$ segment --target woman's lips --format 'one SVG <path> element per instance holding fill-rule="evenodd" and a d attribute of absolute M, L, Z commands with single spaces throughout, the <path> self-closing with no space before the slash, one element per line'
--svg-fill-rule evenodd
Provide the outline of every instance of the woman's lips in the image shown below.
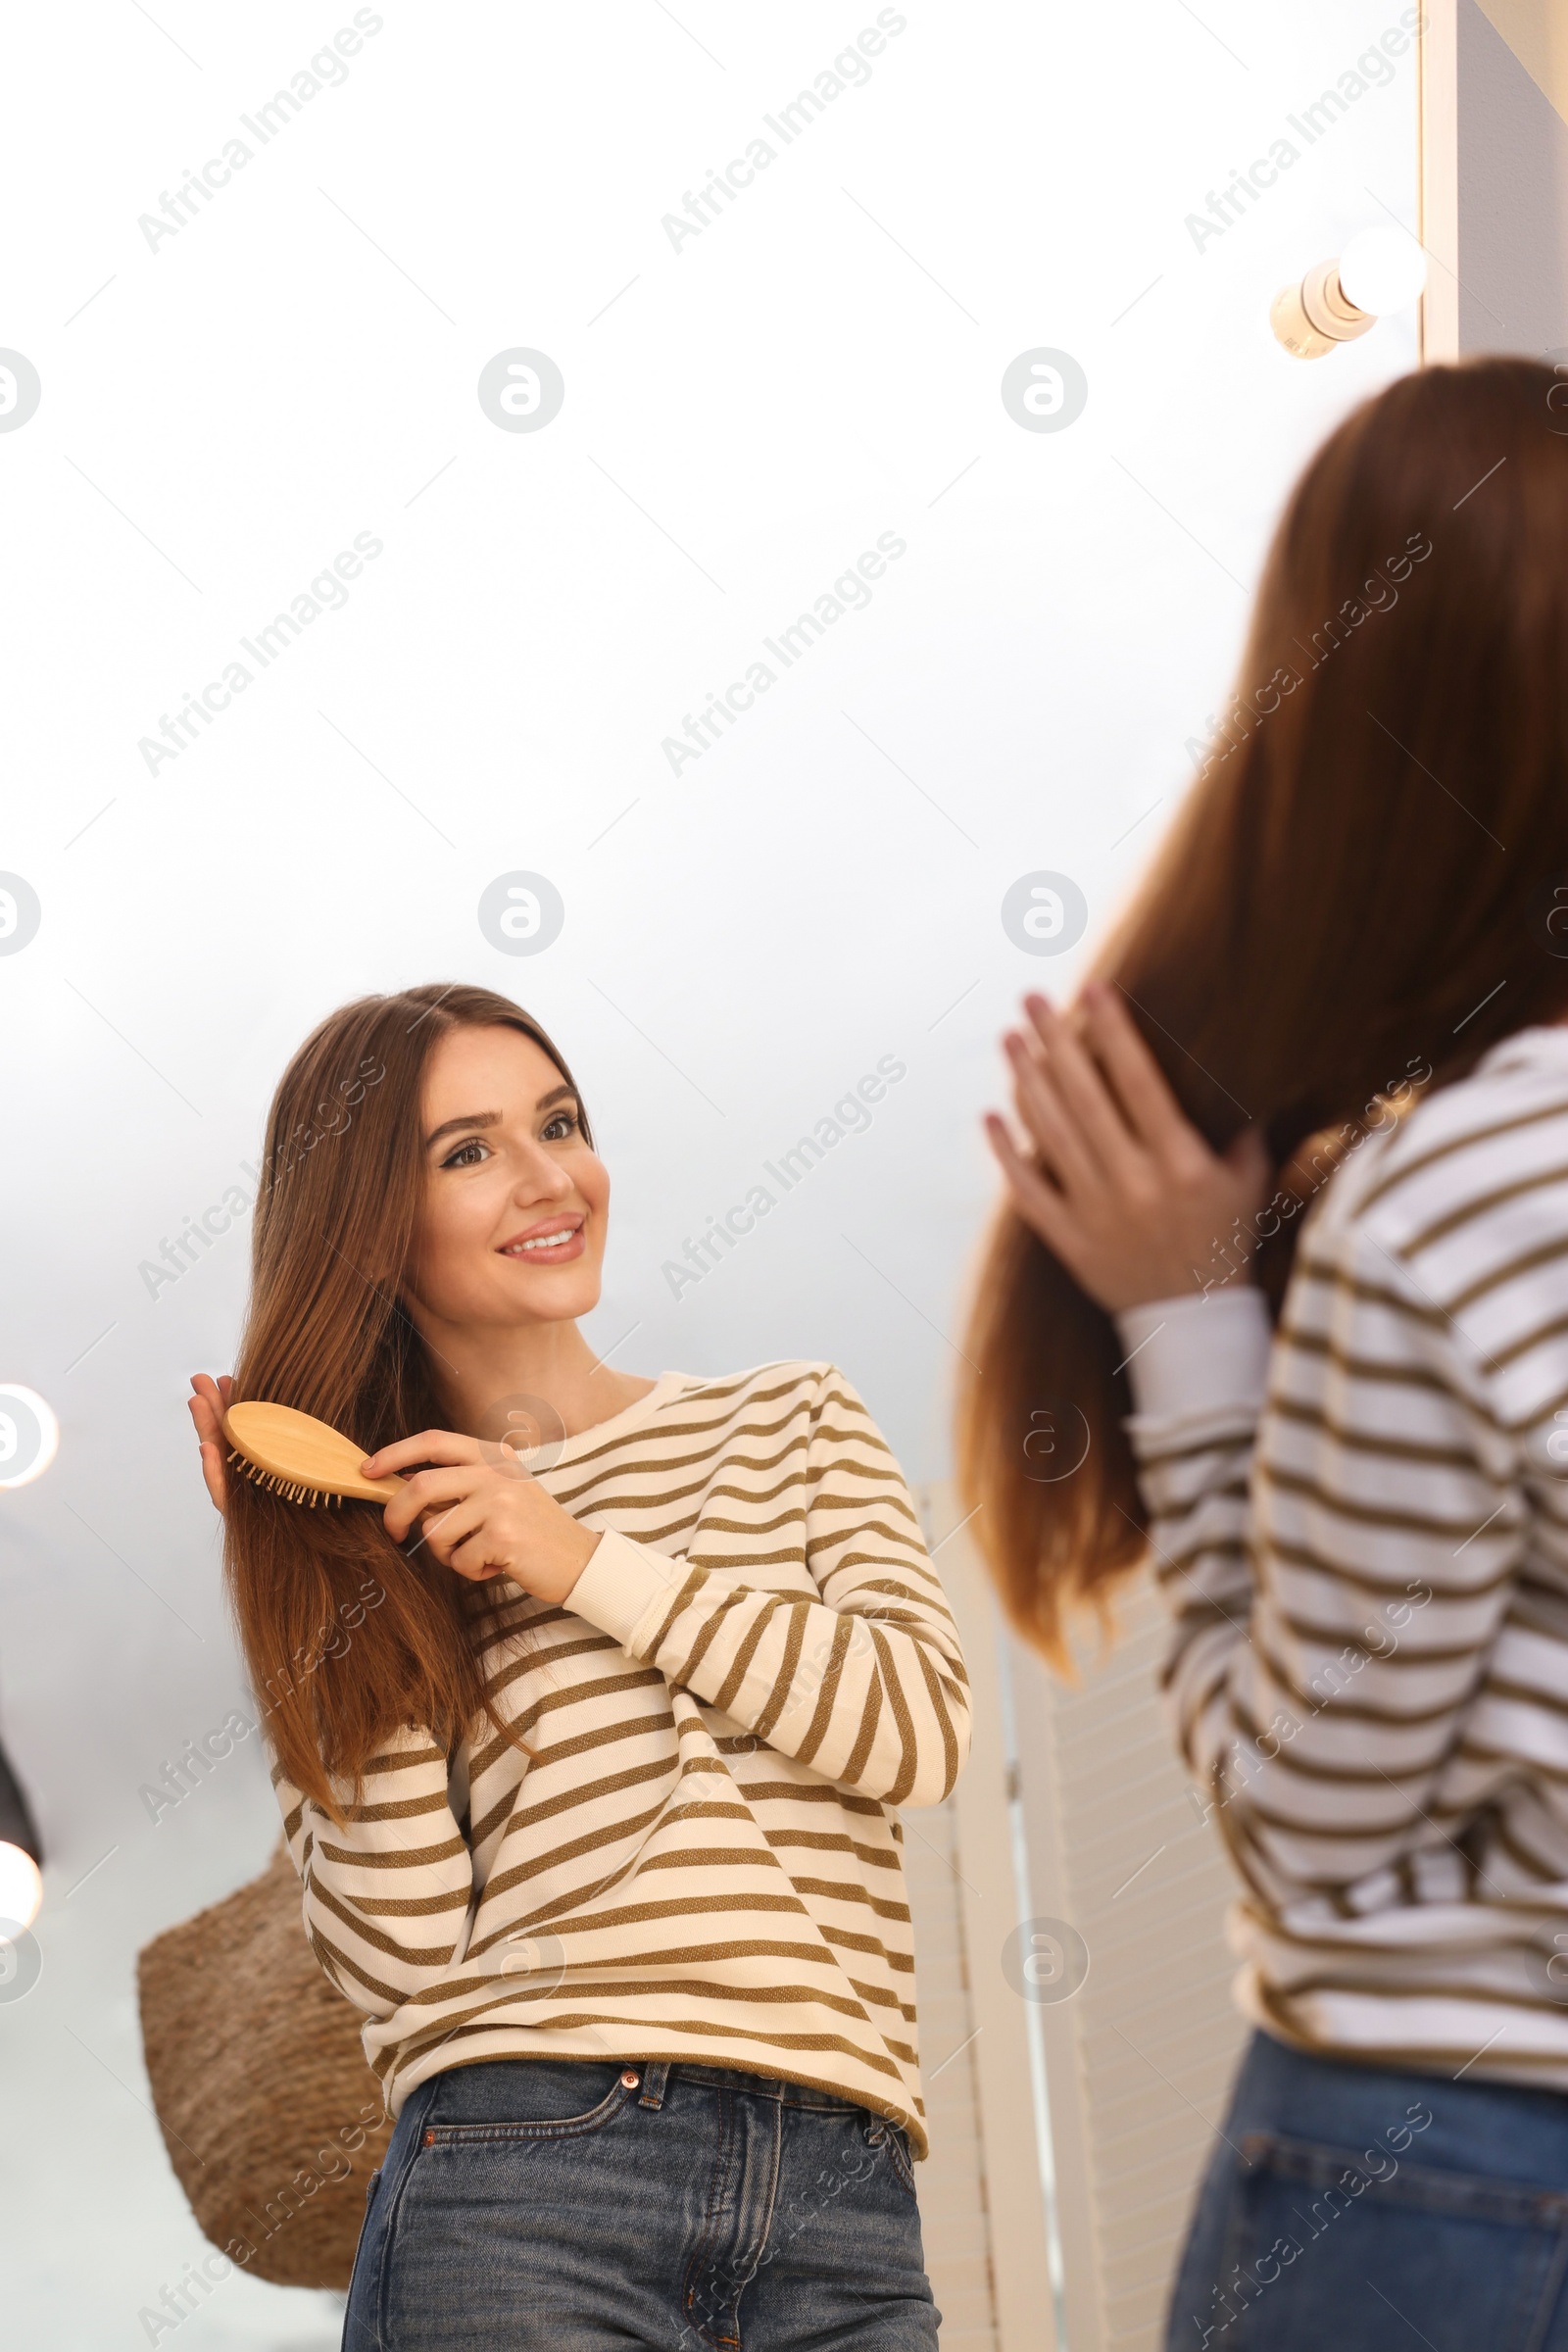
<path fill-rule="evenodd" d="M 516 1236 L 501 1247 L 501 1253 L 520 1262 L 555 1264 L 568 1261 L 581 1255 L 585 1249 L 583 1217 L 568 1215 L 546 1220 Z"/>

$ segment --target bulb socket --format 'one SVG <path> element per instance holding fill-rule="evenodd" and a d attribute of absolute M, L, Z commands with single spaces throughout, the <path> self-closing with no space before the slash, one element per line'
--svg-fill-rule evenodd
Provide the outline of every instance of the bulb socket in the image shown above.
<path fill-rule="evenodd" d="M 1270 324 L 1277 339 L 1291 355 L 1302 359 L 1321 358 L 1339 345 L 1359 338 L 1376 323 L 1375 317 L 1351 303 L 1341 286 L 1337 260 L 1317 264 L 1299 282 L 1282 289 L 1270 307 Z"/>

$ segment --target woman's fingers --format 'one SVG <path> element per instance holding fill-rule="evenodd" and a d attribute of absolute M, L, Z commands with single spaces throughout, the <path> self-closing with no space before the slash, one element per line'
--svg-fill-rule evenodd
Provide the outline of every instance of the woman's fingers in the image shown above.
<path fill-rule="evenodd" d="M 506 1575 L 516 1577 L 519 1571 L 514 1530 L 508 1536 L 505 1512 L 499 1525 L 492 1519 L 496 1491 L 494 1473 L 475 1481 L 465 1494 L 445 1506 L 428 1507 L 423 1538 L 435 1559 L 468 1581 L 488 1581 Z M 421 1475 L 438 1479 L 440 1472 Z"/>
<path fill-rule="evenodd" d="M 216 1384 L 208 1374 L 192 1376 L 192 1396 L 187 1400 L 199 1445 L 199 1454 L 204 1481 L 215 1508 L 221 1514 L 226 1508 L 226 1444 L 220 1420 L 233 1385 L 228 1375 Z"/>
<path fill-rule="evenodd" d="M 1260 1196 L 1273 1176 L 1265 1135 L 1261 1127 L 1253 1125 L 1240 1131 L 1222 1155 L 1243 1184 Z"/>
<path fill-rule="evenodd" d="M 1211 1269 L 1222 1260 L 1220 1237 L 1249 1228 L 1269 1181 L 1268 1153 L 1261 1134 L 1247 1132 L 1220 1155 L 1189 1120 L 1123 1004 L 1111 993 L 1096 991 L 1064 1016 L 1040 996 L 1025 1000 L 1033 1036 L 1004 1041 L 1016 1077 L 1019 1114 L 1038 1158 L 1034 1163 L 993 1113 L 987 1131 L 1018 1213 L 1090 1297 L 1110 1310 L 1212 1288 Z"/>
<path fill-rule="evenodd" d="M 1085 1032 L 1108 1072 L 1132 1125 L 1148 1147 L 1163 1181 L 1205 1183 L 1216 1158 L 1200 1132 L 1189 1121 L 1117 988 L 1096 981 L 1084 991 Z M 1273 1177 L 1266 1140 L 1260 1127 L 1250 1126 L 1239 1132 L 1219 1158 L 1234 1182 L 1237 1194 L 1236 1207 L 1246 1214 L 1259 1206 Z"/>
<path fill-rule="evenodd" d="M 406 1472 L 425 1464 L 449 1465 L 462 1463 L 478 1464 L 483 1460 L 479 1440 L 452 1431 L 428 1430 L 381 1447 L 361 1463 L 362 1474 L 374 1479 Z"/>
<path fill-rule="evenodd" d="M 433 1501 L 425 1506 L 422 1540 L 427 1543 L 432 1555 L 444 1566 L 457 1566 L 454 1554 L 458 1546 L 482 1532 L 487 1518 L 486 1500 L 482 1494 L 472 1492 L 446 1502 Z"/>
<path fill-rule="evenodd" d="M 1095 1163 L 1102 1178 L 1124 1185 L 1138 1175 L 1145 1155 L 1138 1138 L 1099 1065 L 1072 1025 L 1042 996 L 1026 998 L 1026 1006 L 1047 1054 L 1053 1080 L 1081 1140 L 1081 1149 Z"/>
<path fill-rule="evenodd" d="M 1081 1193 L 1102 1180 L 1046 1064 L 1026 1040 L 1013 1031 L 1003 1042 L 1013 1074 L 1015 1106 L 1019 1120 L 1051 1173 L 1067 1193 Z"/>
<path fill-rule="evenodd" d="M 1255 1232 L 1256 1218 L 1276 1178 L 1263 1129 L 1255 1125 L 1240 1131 L 1221 1156 L 1236 1185 L 1236 1213 L 1247 1219 Z"/>
<path fill-rule="evenodd" d="M 1046 1245 L 1068 1265 L 1071 1261 L 1074 1228 L 1070 1210 L 1060 1191 L 1019 1153 L 1004 1121 L 993 1112 L 985 1117 L 986 1132 L 1018 1211 Z"/>
<path fill-rule="evenodd" d="M 1086 1034 L 1103 1062 L 1134 1131 L 1155 1152 L 1168 1152 L 1177 1140 L 1194 1133 L 1118 990 L 1103 983 L 1091 983 L 1084 993 Z"/>
<path fill-rule="evenodd" d="M 220 1446 L 210 1441 L 203 1441 L 198 1448 L 204 1482 L 215 1509 L 221 1515 L 225 1512 L 227 1499 L 226 1471 L 224 1455 Z"/>
<path fill-rule="evenodd" d="M 493 1560 L 478 1532 L 461 1539 L 447 1552 L 446 1565 L 469 1581 L 489 1581 L 513 1573 L 504 1563 Z"/>
<path fill-rule="evenodd" d="M 387 1534 L 400 1543 L 407 1537 L 416 1519 L 425 1514 L 439 1515 L 470 1494 L 476 1485 L 494 1475 L 481 1463 L 469 1462 L 423 1470 L 408 1478 L 403 1492 L 387 1504 L 383 1516 Z"/>
<path fill-rule="evenodd" d="M 200 1437 L 220 1442 L 223 1440 L 222 1417 L 230 1401 L 233 1385 L 232 1377 L 226 1375 L 216 1381 L 208 1374 L 191 1375 L 192 1396 L 187 1401 Z"/>

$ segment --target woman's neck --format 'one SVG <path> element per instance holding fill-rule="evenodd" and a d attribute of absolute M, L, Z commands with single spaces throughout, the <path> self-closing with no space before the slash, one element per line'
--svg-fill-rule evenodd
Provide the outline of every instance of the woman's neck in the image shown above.
<path fill-rule="evenodd" d="M 622 1411 L 656 1386 L 653 1380 L 612 1370 L 597 1357 L 575 1322 L 507 1327 L 449 1327 L 416 1311 L 415 1319 L 428 1349 L 437 1389 L 450 1427 L 467 1435 L 494 1434 L 487 1426 L 501 1400 L 527 1396 L 553 1407 L 570 1437 Z"/>

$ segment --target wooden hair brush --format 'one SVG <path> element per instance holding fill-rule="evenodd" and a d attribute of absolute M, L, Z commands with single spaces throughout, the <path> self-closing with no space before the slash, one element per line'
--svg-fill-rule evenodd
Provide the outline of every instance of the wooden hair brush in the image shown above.
<path fill-rule="evenodd" d="M 399 1475 L 373 1481 L 360 1473 L 366 1450 L 324 1422 L 296 1409 L 270 1402 L 245 1401 L 230 1405 L 222 1417 L 222 1428 L 232 1446 L 227 1461 L 253 1482 L 295 1502 L 332 1506 L 346 1497 L 386 1502 L 395 1498 L 407 1482 Z"/>

